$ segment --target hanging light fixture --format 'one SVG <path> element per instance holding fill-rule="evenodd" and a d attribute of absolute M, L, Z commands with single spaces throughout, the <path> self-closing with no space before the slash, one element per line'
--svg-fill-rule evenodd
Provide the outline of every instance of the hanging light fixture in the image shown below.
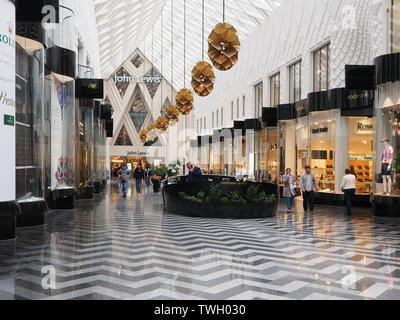
<path fill-rule="evenodd" d="M 226 71 L 231 69 L 237 62 L 240 49 L 241 45 L 236 29 L 230 24 L 225 22 L 225 0 L 223 0 L 223 22 L 216 25 L 209 36 L 208 40 L 209 46 L 208 55 L 213 64 L 215 68 L 221 71 Z"/>
<path fill-rule="evenodd" d="M 186 88 L 186 1 L 184 0 L 184 55 L 184 89 L 181 89 L 178 93 L 176 97 L 176 106 L 178 107 L 179 111 L 182 115 L 187 115 L 192 111 L 194 106 L 193 107 L 194 99 L 192 93 L 189 89 Z"/>
<path fill-rule="evenodd" d="M 169 125 L 169 122 L 166 117 L 160 116 L 156 121 L 156 125 L 155 123 L 156 128 L 162 132 L 164 132 L 168 129 Z"/>
<path fill-rule="evenodd" d="M 165 112 L 167 118 L 170 125 L 170 126 L 174 126 L 178 121 L 179 120 L 179 116 L 180 112 L 177 106 L 172 105 L 168 107 Z"/>
<path fill-rule="evenodd" d="M 174 70 L 173 68 L 174 64 L 174 39 L 173 35 L 174 29 L 174 11 L 173 0 L 171 0 L 171 99 L 173 102 Z M 167 107 L 167 108 L 165 112 L 166 116 L 165 118 L 170 126 L 174 126 L 179 120 L 179 109 L 176 105 L 172 104 Z"/>
<path fill-rule="evenodd" d="M 204 0 L 202 2 L 202 26 L 203 24 L 202 31 L 202 61 L 198 62 L 195 66 L 192 71 L 192 80 L 191 84 L 196 94 L 203 97 L 209 95 L 213 91 L 214 87 L 215 79 L 215 75 L 212 66 L 208 62 L 204 61 Z"/>
<path fill-rule="evenodd" d="M 157 129 L 155 125 L 154 124 L 150 124 L 152 125 L 149 125 L 146 131 L 147 133 L 147 141 L 156 141 L 157 139 Z"/>
<path fill-rule="evenodd" d="M 145 130 L 141 130 L 139 134 L 140 139 L 142 143 L 145 143 L 147 140 L 147 131 Z"/>

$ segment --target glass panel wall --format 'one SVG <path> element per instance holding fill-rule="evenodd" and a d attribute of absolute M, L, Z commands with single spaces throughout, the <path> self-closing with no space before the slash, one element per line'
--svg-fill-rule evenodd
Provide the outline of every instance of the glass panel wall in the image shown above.
<path fill-rule="evenodd" d="M 323 192 L 335 192 L 335 154 L 336 132 L 336 118 L 332 111 L 320 112 L 312 113 L 310 117 L 311 130 L 310 135 L 310 157 L 311 155 L 310 163 L 311 169 L 314 174 L 320 191 Z"/>
<path fill-rule="evenodd" d="M 330 65 L 330 44 L 325 46 L 314 52 L 314 91 L 325 91 L 329 89 Z"/>
<path fill-rule="evenodd" d="M 94 112 L 93 108 L 81 106 L 80 109 L 79 134 L 80 139 L 79 144 L 80 155 L 79 172 L 79 187 L 93 187 L 94 165 L 94 131 L 93 122 Z"/>
<path fill-rule="evenodd" d="M 400 0 L 390 0 L 390 8 L 389 31 L 390 53 L 399 53 L 400 51 Z"/>
<path fill-rule="evenodd" d="M 289 67 L 289 83 L 290 103 L 293 103 L 301 100 L 301 61 L 298 62 L 290 66 Z"/>
<path fill-rule="evenodd" d="M 44 104 L 45 106 L 44 85 L 44 47 L 41 43 L 23 37 L 17 36 L 16 47 L 16 119 L 15 123 L 16 129 L 16 197 L 18 202 L 43 201 L 44 197 L 45 179 L 45 135 L 46 131 L 44 119 L 45 115 Z"/>
<path fill-rule="evenodd" d="M 260 117 L 262 113 L 263 103 L 263 83 L 261 82 L 255 86 L 255 98 L 256 96 L 255 103 L 255 113 L 256 117 Z M 239 101 L 237 101 L 237 111 L 239 117 Z"/>
<path fill-rule="evenodd" d="M 270 106 L 273 107 L 274 107 L 280 104 L 280 73 L 278 73 L 276 74 L 270 78 Z"/>
<path fill-rule="evenodd" d="M 373 152 L 374 146 L 373 144 L 374 140 L 375 128 L 373 119 L 369 118 L 351 117 L 349 120 L 349 167 L 356 176 L 356 194 L 371 194 L 373 190 L 372 186 L 373 182 Z"/>

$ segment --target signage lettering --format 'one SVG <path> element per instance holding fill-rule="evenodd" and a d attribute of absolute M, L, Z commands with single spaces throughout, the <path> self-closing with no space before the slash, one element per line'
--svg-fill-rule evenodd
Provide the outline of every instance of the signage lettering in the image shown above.
<path fill-rule="evenodd" d="M 350 95 L 346 98 L 349 100 L 356 100 L 366 98 L 370 97 L 369 96 L 368 92 L 364 92 L 366 93 L 356 94 Z"/>
<path fill-rule="evenodd" d="M 318 128 L 312 129 L 312 133 L 314 134 L 323 133 L 328 133 L 329 129 L 328 127 L 323 127 L 325 128 Z"/>
<path fill-rule="evenodd" d="M 15 102 L 14 98 L 12 98 L 8 97 L 6 92 L 4 91 L 0 91 L 0 104 L 2 105 L 11 106 L 15 106 Z"/>
<path fill-rule="evenodd" d="M 147 152 L 141 152 L 136 151 L 132 152 L 127 152 L 127 156 L 147 156 Z"/>
<path fill-rule="evenodd" d="M 88 88 L 93 90 L 97 89 L 97 83 L 89 83 L 88 86 Z"/>
<path fill-rule="evenodd" d="M 162 77 L 130 77 L 125 75 L 121 76 L 119 76 L 115 75 L 113 80 L 114 80 L 115 83 L 130 83 L 134 82 L 139 83 L 149 83 L 160 84 L 162 80 Z"/>
<path fill-rule="evenodd" d="M 357 127 L 358 131 L 373 131 L 374 128 L 372 124 L 366 124 L 358 123 Z"/>

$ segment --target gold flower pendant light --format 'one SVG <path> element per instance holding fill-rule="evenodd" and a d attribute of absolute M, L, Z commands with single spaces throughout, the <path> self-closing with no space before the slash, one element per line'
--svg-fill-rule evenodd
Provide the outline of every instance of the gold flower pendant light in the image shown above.
<path fill-rule="evenodd" d="M 171 106 L 167 107 L 166 112 L 165 110 L 166 118 L 167 118 L 170 125 L 171 126 L 173 126 L 178 122 L 179 118 L 179 111 L 178 107 L 174 105 L 169 105 Z"/>
<path fill-rule="evenodd" d="M 209 46 L 208 55 L 215 68 L 221 71 L 226 71 L 231 69 L 237 62 L 239 53 L 241 46 L 237 32 L 235 28 L 229 23 L 224 22 L 216 25 L 212 31 L 208 39 Z"/>
<path fill-rule="evenodd" d="M 192 80 L 191 84 L 196 94 L 202 97 L 208 96 L 212 92 L 214 88 L 215 79 L 215 75 L 212 66 L 208 62 L 204 61 L 204 8 L 205 8 L 204 4 L 204 0 L 202 2 L 202 38 L 203 36 L 202 43 L 202 61 L 198 62 L 195 66 L 192 71 Z"/>
<path fill-rule="evenodd" d="M 192 93 L 189 89 L 184 88 L 179 91 L 176 97 L 176 105 L 179 111 L 182 115 L 188 115 L 193 109 L 194 99 Z"/>
<path fill-rule="evenodd" d="M 149 125 L 146 131 L 147 133 L 147 141 L 156 141 L 157 137 L 157 132 L 156 128 L 157 129 L 155 125 L 154 124 L 150 124 L 152 125 Z"/>
<path fill-rule="evenodd" d="M 202 97 L 207 96 L 213 91 L 214 87 L 215 79 L 215 75 L 212 66 L 208 62 L 204 61 L 199 61 L 195 66 L 192 71 L 192 86 L 196 94 Z"/>
<path fill-rule="evenodd" d="M 156 121 L 156 125 L 155 123 L 156 128 L 162 132 L 164 132 L 168 129 L 169 125 L 169 121 L 165 118 L 167 117 L 160 116 Z"/>
<path fill-rule="evenodd" d="M 141 130 L 139 134 L 140 139 L 142 143 L 145 143 L 147 140 L 147 131 L 145 130 Z"/>
<path fill-rule="evenodd" d="M 192 92 L 188 89 L 186 87 L 186 1 L 184 1 L 184 16 L 183 14 L 184 20 L 183 22 L 184 26 L 184 84 L 184 88 L 180 90 L 179 91 L 176 96 L 176 105 L 181 115 L 187 115 L 191 113 L 194 107 L 194 98 Z"/>

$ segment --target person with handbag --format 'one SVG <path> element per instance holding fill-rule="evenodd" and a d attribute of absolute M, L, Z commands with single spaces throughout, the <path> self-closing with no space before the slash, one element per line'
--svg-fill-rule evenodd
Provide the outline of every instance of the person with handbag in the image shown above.
<path fill-rule="evenodd" d="M 297 195 L 297 184 L 295 176 L 291 174 L 291 170 L 289 167 L 286 171 L 286 173 L 283 177 L 284 188 L 283 191 L 283 197 L 286 198 L 288 213 L 293 213 L 294 211 L 292 210 L 294 202 L 294 199 Z"/>
<path fill-rule="evenodd" d="M 350 215 L 351 214 L 352 204 L 352 198 L 354 197 L 356 189 L 356 176 L 352 174 L 350 169 L 346 169 L 345 174 L 346 174 L 343 178 L 341 188 L 342 192 L 344 192 L 344 197 L 346 205 L 347 210 L 347 214 Z"/>

